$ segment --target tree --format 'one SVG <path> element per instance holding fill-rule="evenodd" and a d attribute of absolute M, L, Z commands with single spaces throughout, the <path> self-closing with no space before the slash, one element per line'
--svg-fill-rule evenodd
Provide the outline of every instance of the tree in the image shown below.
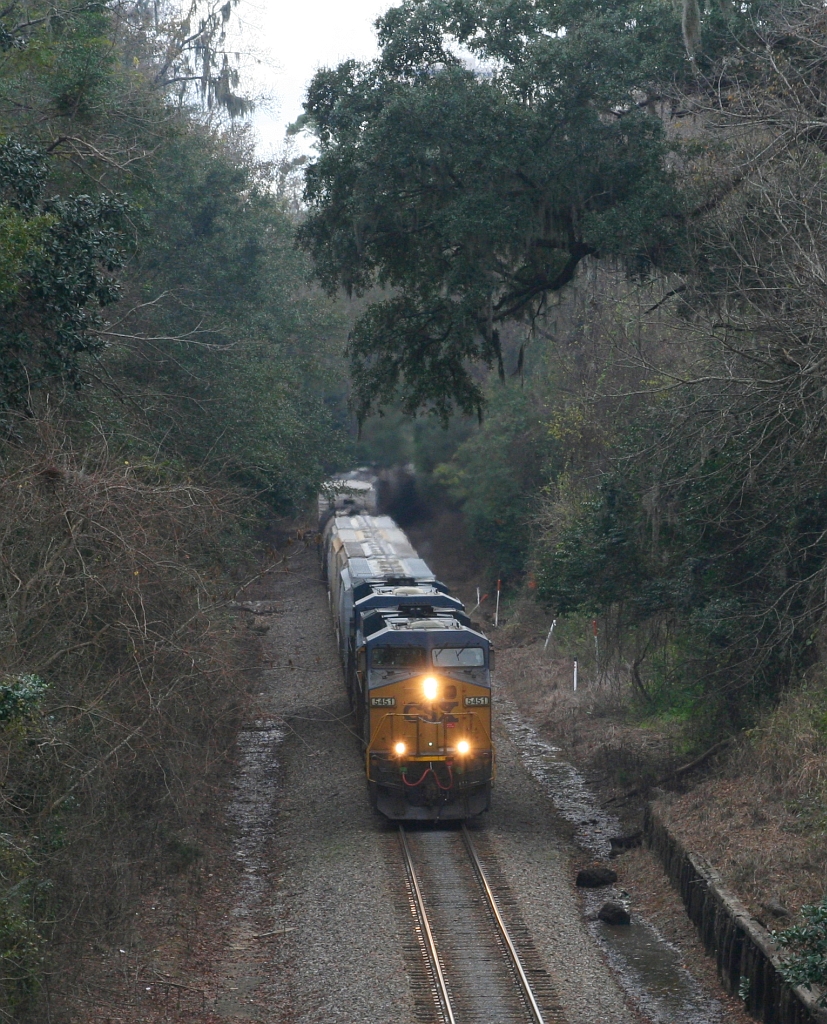
<path fill-rule="evenodd" d="M 708 179 L 710 198 L 686 224 L 686 272 L 638 320 L 639 337 L 625 348 L 625 359 L 638 368 L 637 396 L 608 455 L 609 467 L 567 520 L 552 511 L 566 496 L 554 495 L 547 517 L 550 526 L 536 546 L 541 595 L 558 609 L 597 612 L 623 622 L 625 634 L 642 636 L 638 651 L 648 651 L 647 682 L 669 702 L 688 699 L 694 713 L 720 725 L 741 726 L 797 679 L 817 657 L 827 580 L 827 483 L 824 351 L 824 129 L 815 97 L 825 82 L 824 13 L 822 7 L 766 5 L 736 57 L 709 63 L 683 102 L 695 114 L 696 158 L 683 172 Z"/>
<path fill-rule="evenodd" d="M 75 195 L 45 199 L 46 165 L 44 154 L 10 137 L 0 143 L 0 381 L 0 408 L 28 408 L 31 394 L 50 380 L 59 379 L 78 384 L 80 356 L 98 351 L 104 346 L 95 329 L 103 324 L 98 310 L 117 301 L 119 288 L 115 273 L 125 262 L 124 224 L 127 207 L 122 197 Z"/>
<path fill-rule="evenodd" d="M 256 161 L 245 131 L 220 132 L 192 122 L 160 146 L 154 157 L 142 227 L 142 243 L 132 262 L 123 300 L 102 335 L 111 346 L 104 367 L 117 393 L 130 396 L 117 412 L 124 434 L 138 435 L 167 456 L 227 477 L 256 491 L 281 511 L 302 509 L 341 450 L 342 434 L 334 422 L 341 371 L 342 314 L 319 290 L 309 287 L 307 259 L 294 245 L 294 224 L 285 199 L 277 193 L 279 168 Z"/>
<path fill-rule="evenodd" d="M 408 0 L 378 21 L 381 56 L 370 64 L 347 63 L 318 73 L 310 86 L 303 124 L 315 134 L 320 155 L 306 170 L 307 219 L 299 233 L 325 286 L 363 294 L 376 283 L 389 291 L 386 298 L 372 303 L 354 328 L 351 345 L 357 407 L 362 417 L 396 391 L 409 412 L 429 405 L 444 418 L 455 405 L 466 412 L 480 410 L 483 395 L 468 363 L 501 364 L 500 325 L 510 320 L 536 318 L 552 294 L 571 281 L 584 256 L 617 251 L 649 263 L 670 246 L 680 205 L 664 158 L 667 148 L 661 119 L 650 113 L 659 83 L 680 74 L 685 65 L 677 15 L 661 0 L 619 4 L 535 3 L 482 4 L 468 0 Z"/>

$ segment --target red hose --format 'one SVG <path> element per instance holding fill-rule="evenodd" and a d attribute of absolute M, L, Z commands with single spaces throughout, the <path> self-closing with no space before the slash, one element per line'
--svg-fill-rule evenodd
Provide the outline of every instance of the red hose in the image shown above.
<path fill-rule="evenodd" d="M 432 767 L 428 767 L 416 782 L 409 782 L 405 773 L 402 774 L 402 779 L 404 784 L 410 787 L 414 787 L 420 785 L 424 781 L 428 774 L 428 773 L 432 771 Z"/>
<path fill-rule="evenodd" d="M 443 786 L 440 781 L 438 776 L 432 766 L 427 767 L 420 777 L 416 782 L 412 782 L 408 781 L 406 774 L 402 774 L 403 783 L 407 786 L 413 788 L 422 784 L 425 780 L 430 772 L 433 774 L 438 788 L 444 791 L 451 790 L 453 783 L 452 766 L 446 765 L 448 772 L 449 781 L 447 786 Z"/>

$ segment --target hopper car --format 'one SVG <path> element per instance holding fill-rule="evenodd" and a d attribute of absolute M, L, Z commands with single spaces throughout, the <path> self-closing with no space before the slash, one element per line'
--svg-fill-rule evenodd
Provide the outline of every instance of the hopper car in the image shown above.
<path fill-rule="evenodd" d="M 361 468 L 332 477 L 327 481 L 322 492 L 318 496 L 318 508 L 320 524 L 324 525 L 333 513 L 353 511 L 375 514 L 378 503 L 378 480 L 370 469 Z"/>
<path fill-rule="evenodd" d="M 351 506 L 329 512 L 322 534 L 323 571 L 327 582 L 337 641 L 348 692 L 362 742 L 369 793 L 373 806 L 390 820 L 444 820 L 469 818 L 488 810 L 494 773 L 494 752 L 491 730 L 492 646 L 476 624 L 471 622 L 461 602 L 437 579 L 390 516 L 368 514 Z"/>

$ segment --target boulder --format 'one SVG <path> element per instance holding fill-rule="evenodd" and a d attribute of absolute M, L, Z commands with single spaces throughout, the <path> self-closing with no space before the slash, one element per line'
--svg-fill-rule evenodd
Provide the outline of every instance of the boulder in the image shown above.
<path fill-rule="evenodd" d="M 771 899 L 762 903 L 761 906 L 774 917 L 782 919 L 791 917 L 791 911 L 777 900 Z"/>
<path fill-rule="evenodd" d="M 598 912 L 598 919 L 610 925 L 624 926 L 631 924 L 631 919 L 629 911 L 623 904 L 615 901 L 608 901 L 602 906 Z"/>
<path fill-rule="evenodd" d="M 576 880 L 577 887 L 592 888 L 614 884 L 617 880 L 617 874 L 613 869 L 597 866 L 580 870 L 577 875 Z"/>

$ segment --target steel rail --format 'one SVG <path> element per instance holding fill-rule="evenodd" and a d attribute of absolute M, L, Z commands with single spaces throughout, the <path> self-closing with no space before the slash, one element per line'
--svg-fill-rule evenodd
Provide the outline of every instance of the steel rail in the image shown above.
<path fill-rule="evenodd" d="M 440 962 L 436 944 L 430 927 L 424 902 L 405 833 L 404 827 L 399 824 L 399 837 L 405 863 L 412 889 L 427 951 L 432 967 L 443 1012 L 448 1024 L 456 1024 L 447 986 Z"/>
<path fill-rule="evenodd" d="M 521 989 L 536 1024 L 545 1024 L 544 1019 L 535 999 L 530 983 L 526 975 L 520 958 L 501 915 L 494 895 L 486 875 L 472 842 L 467 827 L 463 824 L 462 829 L 463 839 L 474 869 L 484 893 L 490 910 L 517 977 Z"/>

